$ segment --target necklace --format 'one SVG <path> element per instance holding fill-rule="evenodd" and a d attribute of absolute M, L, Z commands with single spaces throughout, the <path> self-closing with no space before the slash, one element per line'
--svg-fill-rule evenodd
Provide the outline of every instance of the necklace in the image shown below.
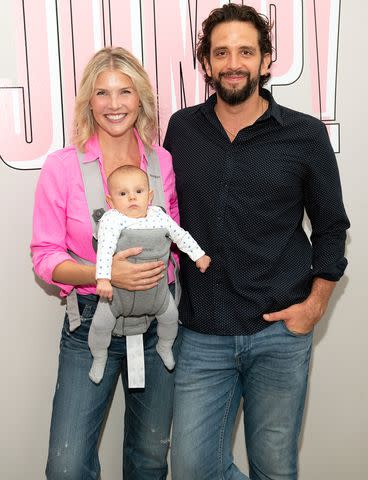
<path fill-rule="evenodd" d="M 234 133 L 227 129 L 227 127 L 226 129 L 224 125 L 222 125 L 223 128 L 226 132 L 228 134 L 235 138 L 237 134 L 238 133 Z"/>
<path fill-rule="evenodd" d="M 267 102 L 263 97 L 259 97 L 261 98 L 260 103 L 260 112 L 257 116 L 254 122 L 242 126 L 235 132 L 232 131 L 225 127 L 219 116 L 218 117 L 223 128 L 228 135 L 232 137 L 234 140 L 238 133 L 241 129 L 251 125 L 259 118 L 263 115 L 267 108 L 268 103 Z M 216 114 L 218 115 L 217 111 Z"/>

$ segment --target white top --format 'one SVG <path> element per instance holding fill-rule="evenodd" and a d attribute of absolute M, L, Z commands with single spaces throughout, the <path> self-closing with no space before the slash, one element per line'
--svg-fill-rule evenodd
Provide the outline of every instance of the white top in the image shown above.
<path fill-rule="evenodd" d="M 111 270 L 112 258 L 115 252 L 118 240 L 123 229 L 156 229 L 163 228 L 167 229 L 169 237 L 178 247 L 183 252 L 187 254 L 194 262 L 204 255 L 205 253 L 189 233 L 183 229 L 168 215 L 159 207 L 155 206 L 149 206 L 146 217 L 140 218 L 130 218 L 114 209 L 107 211 L 101 218 L 98 231 L 98 245 L 96 267 L 96 279 L 111 279 Z"/>

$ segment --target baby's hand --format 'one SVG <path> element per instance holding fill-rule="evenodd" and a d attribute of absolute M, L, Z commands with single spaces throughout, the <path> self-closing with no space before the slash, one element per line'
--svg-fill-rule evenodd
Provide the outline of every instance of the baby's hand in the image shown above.
<path fill-rule="evenodd" d="M 103 298 L 106 298 L 111 301 L 113 296 L 113 288 L 109 279 L 97 279 L 96 294 Z"/>
<path fill-rule="evenodd" d="M 203 273 L 206 271 L 209 266 L 211 262 L 211 258 L 209 256 L 205 255 L 204 255 L 201 257 L 195 262 L 198 269 Z"/>

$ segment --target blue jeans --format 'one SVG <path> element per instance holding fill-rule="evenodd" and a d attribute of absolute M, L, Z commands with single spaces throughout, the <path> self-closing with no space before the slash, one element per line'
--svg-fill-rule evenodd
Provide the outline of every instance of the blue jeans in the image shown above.
<path fill-rule="evenodd" d="M 173 432 L 171 456 L 173 480 L 244 480 L 249 478 L 233 464 L 232 449 L 232 434 L 240 401 L 243 396 L 246 445 L 251 480 L 295 480 L 297 476 L 297 461 L 298 441 L 304 406 L 313 333 L 298 335 L 288 331 L 283 322 L 277 322 L 260 332 L 250 336 L 214 336 L 197 333 L 188 329 L 183 329 L 181 349 L 176 369 L 174 403 Z"/>
<path fill-rule="evenodd" d="M 98 479 L 100 475 L 100 465 L 98 457 L 98 445 L 102 428 L 118 377 L 121 373 L 125 396 L 125 405 L 123 464 L 124 480 L 162 480 L 167 478 L 167 459 L 172 413 L 174 375 L 166 370 L 155 349 L 157 341 L 156 329 L 157 323 L 155 319 L 144 336 L 146 383 L 145 390 L 129 390 L 127 386 L 127 366 L 125 337 L 113 337 L 108 352 L 108 359 L 103 379 L 98 386 L 89 379 L 88 373 L 93 360 L 87 344 L 89 327 L 97 304 L 95 295 L 79 296 L 79 307 L 81 315 L 81 326 L 70 334 L 67 314 L 65 318 L 60 347 L 58 378 L 54 397 L 50 436 L 49 453 L 46 473 L 48 480 L 87 480 Z M 177 352 L 179 344 L 178 338 L 173 348 Z"/>

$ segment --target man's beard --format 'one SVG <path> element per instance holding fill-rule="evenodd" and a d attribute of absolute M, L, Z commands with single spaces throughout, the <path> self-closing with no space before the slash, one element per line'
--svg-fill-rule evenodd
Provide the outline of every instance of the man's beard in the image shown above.
<path fill-rule="evenodd" d="M 229 105 L 233 106 L 241 103 L 247 100 L 254 92 L 258 86 L 260 77 L 259 75 L 255 78 L 250 78 L 250 73 L 245 71 L 233 71 L 219 74 L 219 78 L 215 79 L 213 77 L 213 85 L 216 92 L 223 101 Z M 229 89 L 224 87 L 221 82 L 221 78 L 235 74 L 240 75 L 247 79 L 245 86 L 240 89 Z"/>

